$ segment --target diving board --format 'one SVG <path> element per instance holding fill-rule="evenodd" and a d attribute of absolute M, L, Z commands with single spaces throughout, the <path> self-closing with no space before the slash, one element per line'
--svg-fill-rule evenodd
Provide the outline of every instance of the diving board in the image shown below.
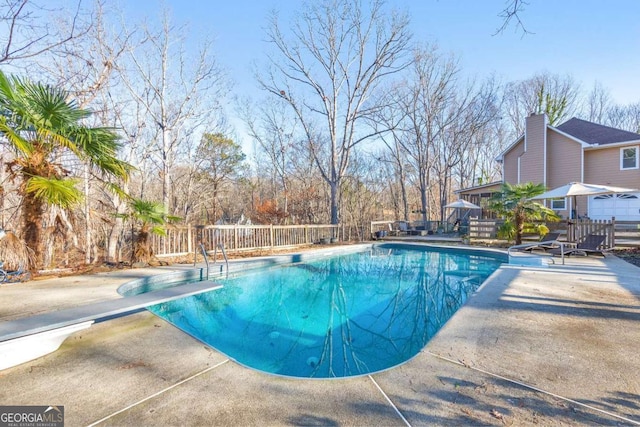
<path fill-rule="evenodd" d="M 150 306 L 222 288 L 221 284 L 210 281 L 201 281 L 131 296 L 115 299 L 37 315 L 9 321 L 0 322 L 0 370 L 15 366 L 57 350 L 64 340 L 73 333 L 89 328 L 94 322 L 98 322 L 133 313 Z"/>

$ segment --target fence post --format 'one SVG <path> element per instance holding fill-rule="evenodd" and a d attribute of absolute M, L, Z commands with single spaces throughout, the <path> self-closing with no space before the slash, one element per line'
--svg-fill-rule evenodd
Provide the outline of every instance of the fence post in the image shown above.
<path fill-rule="evenodd" d="M 611 223 L 609 228 L 610 230 L 610 244 L 609 248 L 614 248 L 615 246 L 615 217 L 612 217 Z"/>
<path fill-rule="evenodd" d="M 273 248 L 274 246 L 274 231 L 273 224 L 270 224 L 269 231 L 270 229 L 270 247 Z"/>
<path fill-rule="evenodd" d="M 193 251 L 193 247 L 194 247 L 192 240 L 193 233 L 192 232 L 191 224 L 189 223 L 187 226 L 187 252 L 190 253 Z"/>
<path fill-rule="evenodd" d="M 239 241 L 238 234 L 238 225 L 236 224 L 233 229 L 234 231 L 234 249 L 237 250 L 239 249 L 239 244 L 238 246 Z"/>
<path fill-rule="evenodd" d="M 304 230 L 305 244 L 309 244 L 309 240 L 308 225 L 305 225 L 304 228 Z"/>

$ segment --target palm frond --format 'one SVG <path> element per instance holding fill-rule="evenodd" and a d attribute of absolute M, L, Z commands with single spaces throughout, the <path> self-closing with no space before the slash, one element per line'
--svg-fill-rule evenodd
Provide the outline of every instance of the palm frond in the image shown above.
<path fill-rule="evenodd" d="M 83 197 L 82 192 L 77 189 L 76 185 L 79 181 L 75 179 L 67 179 L 47 178 L 39 176 L 33 176 L 28 181 L 26 187 L 26 191 L 33 194 L 38 198 L 49 204 L 64 208 L 68 208 L 82 201 Z"/>
<path fill-rule="evenodd" d="M 107 190 L 116 195 L 122 199 L 127 199 L 132 200 L 133 198 L 128 194 L 125 191 L 121 186 L 116 183 L 108 182 L 104 182 L 104 184 Z"/>
<path fill-rule="evenodd" d="M 152 233 L 161 236 L 167 236 L 167 232 L 165 228 L 161 226 L 154 226 L 151 230 Z"/>
<path fill-rule="evenodd" d="M 127 179 L 131 172 L 136 169 L 132 165 L 117 158 L 117 154 L 118 150 L 121 146 L 118 136 L 114 129 L 103 127 L 85 128 L 87 127 L 75 127 L 67 130 L 67 133 L 71 135 L 77 145 L 80 157 L 88 160 L 101 171 L 109 175 L 123 179 Z"/>
<path fill-rule="evenodd" d="M 28 156 L 33 153 L 33 145 L 27 140 L 20 135 L 20 133 L 15 131 L 7 122 L 6 117 L 0 115 L 0 134 L 6 137 L 9 143 L 19 154 L 23 155 Z"/>

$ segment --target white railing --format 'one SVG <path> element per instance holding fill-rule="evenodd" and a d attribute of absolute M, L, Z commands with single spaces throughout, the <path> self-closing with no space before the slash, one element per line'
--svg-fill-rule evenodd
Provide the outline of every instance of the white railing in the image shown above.
<path fill-rule="evenodd" d="M 193 253 L 200 243 L 210 250 L 221 244 L 227 252 L 248 251 L 300 246 L 318 243 L 328 243 L 333 240 L 340 240 L 340 227 L 336 225 L 225 225 L 194 226 L 170 227 L 166 236 L 152 235 L 152 252 L 157 256 L 180 256 Z"/>

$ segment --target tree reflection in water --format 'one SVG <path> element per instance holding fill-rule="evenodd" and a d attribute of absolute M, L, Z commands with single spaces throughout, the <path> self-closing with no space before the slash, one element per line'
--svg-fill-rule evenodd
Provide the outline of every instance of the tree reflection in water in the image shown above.
<path fill-rule="evenodd" d="M 479 286 L 499 265 L 501 260 L 494 257 L 455 251 L 411 250 L 394 248 L 347 255 L 263 271 L 223 280 L 224 289 L 162 304 L 149 309 L 153 312 L 244 365 L 271 373 L 290 376 L 323 378 L 362 375 L 392 367 L 413 357 Z"/>

